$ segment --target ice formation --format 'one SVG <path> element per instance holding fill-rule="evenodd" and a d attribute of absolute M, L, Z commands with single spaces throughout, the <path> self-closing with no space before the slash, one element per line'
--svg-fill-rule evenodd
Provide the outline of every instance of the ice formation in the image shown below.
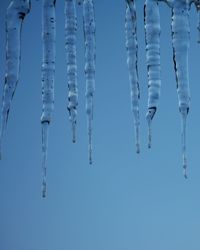
<path fill-rule="evenodd" d="M 54 106 L 54 89 L 55 67 L 55 34 L 56 30 L 55 23 L 55 8 L 56 0 L 43 0 L 42 5 L 42 34 L 43 48 L 42 71 L 42 102 L 43 102 L 41 119 L 42 131 L 42 167 L 43 171 L 42 190 L 42 196 L 45 197 L 46 195 L 46 176 L 47 160 L 48 138 L 48 133 L 49 127 L 52 117 L 52 113 Z"/>
<path fill-rule="evenodd" d="M 188 54 L 190 39 L 189 12 L 192 3 L 195 3 L 197 10 L 200 11 L 200 4 L 199 0 L 146 0 L 145 7 L 145 23 L 146 45 L 147 64 L 148 72 L 148 108 L 147 119 L 149 127 L 149 147 L 151 147 L 151 122 L 156 110 L 160 92 L 160 85 L 161 81 L 160 76 L 160 41 L 159 39 L 161 27 L 160 29 L 159 9 L 158 2 L 165 1 L 172 11 L 172 37 L 173 55 L 174 67 L 176 76 L 177 90 L 179 105 L 179 110 L 181 114 L 182 127 L 181 131 L 182 149 L 184 175 L 187 179 L 186 167 L 187 169 L 186 142 L 186 119 L 189 111 L 190 101 L 189 79 L 188 66 Z M 198 24 L 198 30 L 200 30 L 200 24 Z"/>
<path fill-rule="evenodd" d="M 2 149 L 3 137 L 5 132 L 9 114 L 11 104 L 16 88 L 19 81 L 19 77 L 21 58 L 21 36 L 22 24 L 24 19 L 29 12 L 31 7 L 30 0 L 15 0 L 10 3 L 7 9 L 6 18 L 6 63 L 5 80 L 4 84 L 2 104 L 1 117 L 0 145 L 0 159 L 2 155 Z"/>
<path fill-rule="evenodd" d="M 138 153 L 140 152 L 139 133 L 140 120 L 139 119 L 139 104 L 140 92 L 138 78 L 138 66 L 137 68 L 138 54 L 137 32 L 136 23 L 136 14 L 135 1 L 131 0 L 127 0 L 126 10 L 125 27 L 126 39 L 127 61 L 128 68 L 129 72 L 129 76 L 131 93 L 131 105 L 134 117 L 135 132 L 135 136 L 136 152 Z"/>
<path fill-rule="evenodd" d="M 68 101 L 69 99 L 68 108 L 70 120 L 72 127 L 72 141 L 75 142 L 76 140 L 76 124 L 77 108 L 78 102 L 77 79 L 76 46 L 76 36 L 77 26 L 76 5 L 76 1 L 74 0 L 65 0 L 65 43 L 67 62 L 67 67 L 68 89 Z"/>
<path fill-rule="evenodd" d="M 173 58 L 176 77 L 178 100 L 182 123 L 182 129 L 181 133 L 182 143 L 182 152 L 184 176 L 187 177 L 186 169 L 187 167 L 186 144 L 186 121 L 189 110 L 190 104 L 189 75 L 188 70 L 188 57 L 190 38 L 189 13 L 191 5 L 195 4 L 198 14 L 198 42 L 200 42 L 200 0 L 146 0 L 144 9 L 146 52 L 146 56 L 148 76 L 148 111 L 146 117 L 149 129 L 148 136 L 148 146 L 151 147 L 151 123 L 157 109 L 160 94 L 161 78 L 160 51 L 160 32 L 161 34 L 159 7 L 159 2 L 165 2 L 172 12 L 172 23 L 171 27 L 172 31 Z M 93 100 L 95 88 L 95 66 L 96 56 L 95 27 L 94 0 L 63 0 L 65 3 L 65 44 L 67 64 L 68 98 L 68 107 L 72 129 L 72 139 L 74 143 L 76 139 L 76 121 L 78 100 L 77 79 L 76 36 L 77 25 L 76 4 L 83 4 L 83 21 L 85 54 L 86 102 L 87 124 L 89 145 L 88 146 L 90 165 L 92 162 L 92 138 L 93 116 Z M 42 196 L 46 197 L 46 178 L 47 162 L 48 132 L 54 106 L 55 51 L 55 37 L 56 33 L 55 20 L 55 8 L 56 0 L 42 0 L 42 34 L 43 48 L 42 71 L 42 102 L 43 102 L 41 119 L 42 133 L 42 167 L 43 171 L 42 192 Z M 0 144 L 0 158 L 2 151 L 2 142 L 5 131 L 12 99 L 19 79 L 21 42 L 21 32 L 23 20 L 30 10 L 31 0 L 12 0 L 7 10 L 6 21 L 6 68 L 1 117 Z M 140 124 L 139 115 L 139 106 L 140 92 L 138 78 L 138 50 L 135 0 L 125 0 L 126 6 L 125 32 L 126 36 L 127 61 L 131 92 L 131 104 L 134 117 L 135 135 L 136 153 L 140 152 L 139 131 Z"/>
<path fill-rule="evenodd" d="M 93 99 L 95 87 L 95 65 L 96 53 L 95 32 L 95 24 L 94 5 L 93 0 L 84 0 L 83 3 L 83 14 L 84 30 L 85 52 L 85 66 L 86 88 L 86 103 L 87 121 L 88 131 L 89 143 L 88 147 L 89 155 L 89 163 L 92 164 L 92 132 L 93 110 Z"/>
<path fill-rule="evenodd" d="M 160 73 L 161 69 L 160 62 L 160 34 L 161 30 L 160 25 L 160 18 L 158 2 L 157 0 L 146 0 L 144 9 L 145 21 L 145 29 L 146 51 L 147 64 L 148 74 L 148 111 L 146 117 L 148 124 L 148 130 L 149 128 L 148 137 L 148 147 L 151 148 L 151 123 L 157 109 L 158 101 L 160 94 L 160 88 L 161 82 Z"/>

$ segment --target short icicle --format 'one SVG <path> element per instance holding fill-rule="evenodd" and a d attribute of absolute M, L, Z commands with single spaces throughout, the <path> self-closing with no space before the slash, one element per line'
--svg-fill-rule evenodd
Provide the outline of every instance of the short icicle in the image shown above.
<path fill-rule="evenodd" d="M 159 11 L 158 0 L 146 0 L 144 9 L 145 19 L 145 31 L 146 51 L 146 55 L 148 75 L 148 111 L 146 117 L 148 124 L 148 147 L 151 148 L 152 135 L 151 134 L 151 126 L 152 120 L 155 114 L 157 109 L 158 101 L 160 94 L 161 79 L 160 74 L 161 69 L 160 62 L 160 35 L 161 31 L 160 24 L 160 16 Z"/>
<path fill-rule="evenodd" d="M 69 89 L 68 96 L 68 104 L 69 118 L 71 123 L 72 129 L 72 141 L 75 142 L 76 140 L 76 122 L 78 100 L 77 81 L 77 69 L 76 48 L 76 36 L 77 26 L 76 5 L 76 0 L 65 0 L 65 45 L 66 51 L 67 65 L 67 69 L 68 91 Z"/>
<path fill-rule="evenodd" d="M 85 66 L 86 88 L 86 109 L 87 117 L 88 135 L 88 139 L 89 143 L 88 147 L 89 155 L 89 163 L 92 164 L 92 132 L 93 110 L 93 99 L 95 87 L 95 68 L 96 52 L 95 31 L 95 22 L 94 5 L 93 0 L 84 0 L 83 3 L 83 13 L 84 31 L 85 53 Z"/>
<path fill-rule="evenodd" d="M 176 0 L 173 4 L 172 11 L 172 34 L 173 56 L 175 73 L 176 73 L 177 90 L 179 105 L 179 110 L 181 114 L 182 122 L 182 152 L 183 162 L 184 176 L 187 177 L 186 171 L 187 167 L 186 146 L 186 121 L 187 115 L 189 111 L 190 101 L 189 79 L 188 68 L 188 55 L 190 35 L 189 18 L 189 12 L 190 4 L 186 1 L 180 1 Z"/>
<path fill-rule="evenodd" d="M 42 102 L 43 102 L 41 119 L 42 131 L 42 169 L 43 173 L 42 188 L 42 197 L 46 197 L 46 177 L 47 161 L 48 139 L 48 133 L 49 127 L 52 117 L 52 113 L 54 106 L 54 89 L 55 67 L 55 6 L 56 0 L 43 0 L 43 4 L 42 19 L 43 17 L 42 26 L 42 32 L 43 48 L 42 71 Z"/>
<path fill-rule="evenodd" d="M 131 0 L 126 0 L 127 3 L 126 8 L 125 28 L 126 38 L 127 61 L 127 62 L 129 73 L 129 77 L 131 92 L 131 104 L 134 117 L 135 135 L 136 152 L 138 153 L 140 152 L 139 131 L 140 122 L 139 115 L 139 104 L 140 92 L 138 78 L 138 69 L 137 65 L 138 59 L 138 50 L 137 37 L 136 18 L 136 14 L 135 1 Z"/>
<path fill-rule="evenodd" d="M 17 85 L 19 81 L 20 66 L 21 60 L 21 33 L 23 20 L 30 11 L 31 5 L 29 0 L 13 0 L 10 4 L 7 9 L 6 18 L 6 63 L 5 80 L 4 84 L 3 95 L 1 115 L 1 120 L 0 143 L 0 159 L 2 156 L 2 149 L 3 137 L 5 132 L 12 100 L 14 95 Z"/>

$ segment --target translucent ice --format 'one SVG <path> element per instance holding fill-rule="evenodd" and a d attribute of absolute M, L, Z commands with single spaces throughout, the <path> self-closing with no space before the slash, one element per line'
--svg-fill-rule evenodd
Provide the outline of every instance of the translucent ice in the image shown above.
<path fill-rule="evenodd" d="M 17 85 L 19 81 L 19 75 L 21 59 L 21 36 L 22 24 L 25 17 L 29 12 L 31 7 L 29 0 L 13 0 L 8 7 L 6 15 L 6 67 L 5 80 L 3 92 L 3 97 L 1 115 L 1 120 L 0 143 L 0 159 L 2 152 L 2 142 L 6 127 L 12 99 L 14 95 Z"/>
<path fill-rule="evenodd" d="M 95 87 L 95 66 L 96 52 L 95 31 L 95 24 L 94 5 L 93 0 L 84 0 L 83 3 L 83 12 L 84 30 L 85 52 L 85 65 L 86 87 L 86 107 L 87 117 L 88 129 L 89 143 L 88 147 L 89 153 L 89 163 L 92 164 L 92 131 L 93 109 L 93 99 Z"/>
<path fill-rule="evenodd" d="M 146 117 L 148 124 L 149 129 L 148 142 L 148 147 L 151 148 L 151 123 L 157 109 L 158 100 L 160 95 L 160 90 L 161 82 L 160 73 L 161 69 L 160 64 L 160 34 L 161 30 L 160 25 L 160 18 L 158 2 L 157 0 L 146 0 L 144 11 L 145 17 L 145 29 L 146 51 L 146 55 L 148 74 L 148 111 Z"/>
<path fill-rule="evenodd" d="M 54 89 L 55 67 L 55 6 L 56 0 L 43 0 L 43 8 L 42 15 L 43 19 L 42 24 L 42 32 L 43 48 L 42 71 L 42 102 L 43 102 L 41 119 L 42 131 L 42 167 L 43 171 L 42 192 L 42 196 L 46 198 L 46 169 L 47 159 L 48 137 L 48 130 L 52 117 L 52 113 L 54 106 Z"/>
<path fill-rule="evenodd" d="M 67 69 L 68 91 L 69 89 L 68 98 L 69 102 L 68 105 L 68 109 L 71 123 L 72 127 L 72 141 L 75 142 L 76 140 L 76 136 L 75 134 L 77 110 L 78 101 L 77 84 L 77 79 L 76 46 L 76 36 L 77 26 L 76 5 L 76 1 L 74 0 L 65 0 L 65 45 L 66 51 L 67 65 Z"/>
<path fill-rule="evenodd" d="M 136 15 L 135 2 L 133 1 L 127 0 L 126 12 L 125 25 L 126 41 L 127 59 L 127 63 L 129 71 L 129 76 L 131 91 L 131 104 L 134 117 L 136 148 L 136 152 L 138 153 L 140 152 L 139 133 L 140 120 L 139 119 L 139 102 L 140 94 L 138 78 L 138 69 L 137 65 L 138 57 L 138 46 L 137 42 L 136 21 Z"/>

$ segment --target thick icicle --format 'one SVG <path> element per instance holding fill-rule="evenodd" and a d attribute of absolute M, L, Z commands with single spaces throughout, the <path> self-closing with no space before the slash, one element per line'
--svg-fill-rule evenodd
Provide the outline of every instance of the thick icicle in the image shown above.
<path fill-rule="evenodd" d="M 42 131 L 42 167 L 43 171 L 42 192 L 42 196 L 46 198 L 46 171 L 47 159 L 48 137 L 48 131 L 49 125 L 51 121 L 53 108 L 54 108 L 54 89 L 55 67 L 55 6 L 56 0 L 43 0 L 43 10 L 42 15 L 43 19 L 42 26 L 43 53 L 42 70 L 42 100 L 43 102 L 41 119 Z"/>
<path fill-rule="evenodd" d="M 87 117 L 88 129 L 89 143 L 88 147 L 89 153 L 89 163 L 92 164 L 92 131 L 93 109 L 93 99 L 95 87 L 95 65 L 96 53 L 95 32 L 95 24 L 94 5 L 93 0 L 84 0 L 83 3 L 83 14 L 84 28 L 85 50 L 85 65 L 86 87 L 86 107 Z"/>
<path fill-rule="evenodd" d="M 68 87 L 69 91 L 68 96 L 69 103 L 68 104 L 68 108 L 70 119 L 70 120 L 72 127 L 72 141 L 75 142 L 76 140 L 76 121 L 78 100 L 77 85 L 77 73 L 76 52 L 76 36 L 77 26 L 76 5 L 76 1 L 74 0 L 65 0 L 65 43 L 67 62 L 67 69 Z"/>
<path fill-rule="evenodd" d="M 125 25 L 126 40 L 127 58 L 127 63 L 129 71 L 129 76 L 131 91 L 131 103 L 132 109 L 134 116 L 135 134 L 136 148 L 136 152 L 139 153 L 140 152 L 139 133 L 140 120 L 139 119 L 139 102 L 140 94 L 138 78 L 138 67 L 137 69 L 138 53 L 137 35 L 136 30 L 136 15 L 135 2 L 133 1 L 127 0 L 126 14 Z"/>
<path fill-rule="evenodd" d="M 161 69 L 160 64 L 160 34 L 161 30 L 160 25 L 160 18 L 158 2 L 157 0 L 146 0 L 144 11 L 145 17 L 145 29 L 146 51 L 146 55 L 148 74 L 148 111 L 146 117 L 148 124 L 149 129 L 148 138 L 148 147 L 151 148 L 151 123 L 157 109 L 157 105 L 160 94 L 160 87 L 161 83 L 160 74 Z"/>
<path fill-rule="evenodd" d="M 188 55 L 190 35 L 189 18 L 189 10 L 190 6 L 187 1 L 178 1 L 174 1 L 172 12 L 172 34 L 173 54 L 174 66 L 176 74 L 177 89 L 179 105 L 179 109 L 181 114 L 182 120 L 182 154 L 183 160 L 184 176 L 187 177 L 186 170 L 187 166 L 186 147 L 186 120 L 189 109 L 190 101 L 189 79 L 188 68 Z"/>
<path fill-rule="evenodd" d="M 29 0 L 12 0 L 7 10 L 6 19 L 6 65 L 5 80 L 3 92 L 2 108 L 1 115 L 1 120 L 0 143 L 0 159 L 2 154 L 2 142 L 6 127 L 12 99 L 14 95 L 19 79 L 20 66 L 21 52 L 21 34 L 22 24 L 25 17 L 30 11 L 31 5 Z"/>

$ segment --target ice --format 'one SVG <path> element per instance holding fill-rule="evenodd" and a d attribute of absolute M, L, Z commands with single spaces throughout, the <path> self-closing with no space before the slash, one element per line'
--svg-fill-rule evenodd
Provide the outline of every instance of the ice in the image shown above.
<path fill-rule="evenodd" d="M 42 25 L 42 32 L 43 48 L 42 71 L 42 102 L 43 102 L 41 119 L 42 131 L 42 167 L 43 171 L 42 192 L 42 196 L 46 198 L 46 176 L 47 160 L 48 138 L 48 131 L 49 127 L 52 117 L 52 113 L 54 106 L 54 89 L 55 67 L 55 35 L 56 30 L 55 23 L 55 6 L 56 0 L 43 0 L 43 5 L 42 18 L 43 16 Z"/>
<path fill-rule="evenodd" d="M 1 115 L 1 120 L 0 143 L 0 159 L 2 155 L 2 149 L 3 137 L 5 132 L 9 114 L 10 109 L 12 100 L 19 80 L 19 76 L 21 60 L 21 36 L 22 24 L 25 17 L 30 11 L 31 5 L 29 0 L 13 0 L 10 4 L 7 9 L 6 18 L 6 63 L 5 80 L 4 84 L 3 95 Z"/>
<path fill-rule="evenodd" d="M 151 148 L 151 137 L 152 139 L 151 130 L 151 126 L 152 120 L 155 114 L 157 109 L 158 101 L 160 94 L 161 79 L 160 52 L 160 35 L 161 31 L 160 24 L 160 18 L 158 2 L 157 0 L 146 0 L 144 11 L 145 15 L 145 29 L 146 51 L 146 56 L 148 75 L 148 111 L 146 117 L 148 124 L 148 147 Z"/>
<path fill-rule="evenodd" d="M 84 0 L 83 3 L 83 13 L 84 31 L 85 53 L 85 66 L 86 88 L 86 106 L 87 120 L 89 143 L 88 147 L 89 155 L 89 163 L 92 164 L 92 132 L 93 110 L 93 99 L 95 87 L 95 66 L 96 52 L 95 31 L 95 24 L 94 5 L 93 0 Z"/>
<path fill-rule="evenodd" d="M 72 130 L 72 141 L 75 142 L 76 140 L 76 122 L 77 110 L 78 100 L 77 79 L 77 69 L 76 48 L 76 36 L 77 26 L 76 5 L 76 1 L 74 0 L 65 0 L 65 45 L 66 51 L 67 65 L 67 69 L 68 91 L 69 89 L 68 96 L 69 103 L 68 104 L 68 108 Z"/>
<path fill-rule="evenodd" d="M 140 122 L 139 117 L 139 104 L 140 92 L 138 78 L 138 64 L 137 66 L 138 58 L 138 49 L 137 36 L 136 19 L 136 15 L 135 2 L 133 1 L 127 1 L 126 12 L 125 24 L 126 42 L 127 58 L 127 62 L 129 73 L 129 77 L 131 93 L 131 104 L 134 117 L 135 132 L 135 136 L 136 152 L 138 153 L 140 152 L 139 131 Z"/>

